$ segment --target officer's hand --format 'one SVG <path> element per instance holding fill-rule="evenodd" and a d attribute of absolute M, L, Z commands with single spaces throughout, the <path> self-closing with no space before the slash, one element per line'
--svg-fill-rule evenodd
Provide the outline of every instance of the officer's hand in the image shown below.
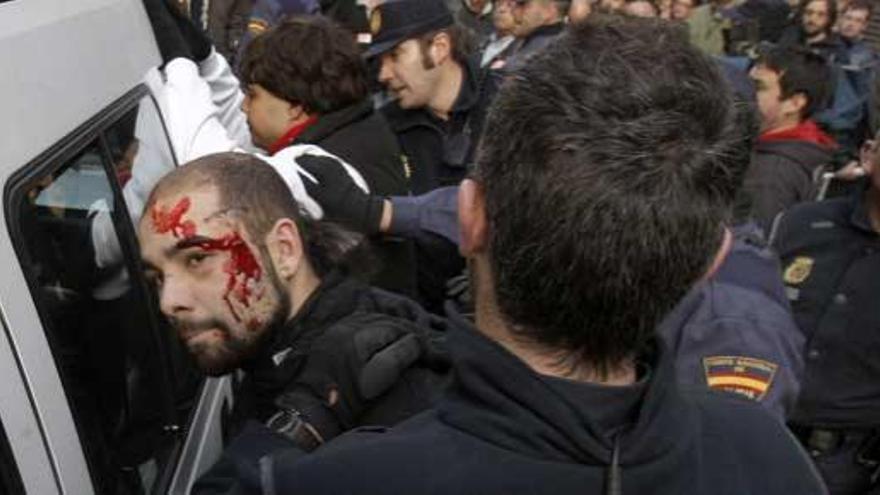
<path fill-rule="evenodd" d="M 374 402 L 398 382 L 402 374 L 420 358 L 426 346 L 425 340 L 410 321 L 383 315 L 365 313 L 352 315 L 328 329 L 313 343 L 302 372 L 296 379 L 294 385 L 278 398 L 277 404 L 282 411 L 290 411 L 307 425 L 303 428 L 298 425 L 287 429 L 292 432 L 297 429 L 292 439 L 308 450 L 312 439 L 307 436 L 305 443 L 298 440 L 308 431 L 320 444 L 357 425 L 358 420 Z"/>
<path fill-rule="evenodd" d="M 173 4 L 176 0 L 165 0 L 175 22 L 195 61 L 200 62 L 208 57 L 211 53 L 212 45 L 211 41 L 203 30 L 194 24 L 190 18 L 177 6 Z"/>
<path fill-rule="evenodd" d="M 313 176 L 315 180 L 301 173 L 301 177 L 308 193 L 324 210 L 326 219 L 344 224 L 359 232 L 371 235 L 379 232 L 385 202 L 384 198 L 367 194 L 357 186 L 342 164 L 332 158 L 313 155 L 304 155 L 296 159 L 298 165 Z"/>
<path fill-rule="evenodd" d="M 183 58 L 192 59 L 193 55 L 178 27 L 173 14 L 164 0 L 143 0 L 153 31 L 164 65 L 176 58 Z"/>

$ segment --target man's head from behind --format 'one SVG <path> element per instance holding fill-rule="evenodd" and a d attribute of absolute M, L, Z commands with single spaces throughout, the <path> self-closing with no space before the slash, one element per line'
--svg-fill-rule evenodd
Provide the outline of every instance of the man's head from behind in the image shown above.
<path fill-rule="evenodd" d="M 512 5 L 512 12 L 514 20 L 514 25 L 513 34 L 518 38 L 524 38 L 529 36 L 537 29 L 543 26 L 555 24 L 562 22 L 568 11 L 570 6 L 570 0 L 510 0 Z"/>
<path fill-rule="evenodd" d="M 286 184 L 271 167 L 251 155 L 232 153 L 221 153 L 203 157 L 175 170 L 160 181 L 151 194 L 138 228 L 139 242 L 147 276 L 155 284 L 161 310 L 175 328 L 203 370 L 212 375 L 223 374 L 234 369 L 255 352 L 261 339 L 269 329 L 291 317 L 310 286 L 316 285 L 319 270 L 310 238 L 313 229 L 300 214 L 299 207 Z"/>
<path fill-rule="evenodd" d="M 515 338 L 541 349 L 555 350 L 571 362 L 585 363 L 602 373 L 638 353 L 652 336 L 659 321 L 706 272 L 720 248 L 732 200 L 748 161 L 749 135 L 713 62 L 690 46 L 685 34 L 664 21 L 617 17 L 592 19 L 571 29 L 509 78 L 496 98 L 483 138 L 473 181 L 463 183 L 459 201 L 463 251 L 471 260 L 475 273 L 478 325 L 483 315 L 496 313 Z"/>
<path fill-rule="evenodd" d="M 773 47 L 763 53 L 750 71 L 750 76 L 754 83 L 758 107 L 761 117 L 761 127 L 763 132 L 782 130 L 796 126 L 810 117 L 825 104 L 830 92 L 830 70 L 827 63 L 822 56 L 802 47 Z"/>
<path fill-rule="evenodd" d="M 862 39 L 864 33 L 867 28 L 873 10 L 873 6 L 871 2 L 867 0 L 853 0 L 844 7 L 838 26 L 840 35 L 846 39 L 855 41 Z"/>
<path fill-rule="evenodd" d="M 241 79 L 246 95 L 243 105 L 255 144 L 266 150 L 292 127 L 305 121 L 310 116 L 329 113 L 358 102 L 367 97 L 368 90 L 366 69 L 355 41 L 350 33 L 326 18 L 305 16 L 291 18 L 254 39 L 245 50 L 241 63 Z"/>

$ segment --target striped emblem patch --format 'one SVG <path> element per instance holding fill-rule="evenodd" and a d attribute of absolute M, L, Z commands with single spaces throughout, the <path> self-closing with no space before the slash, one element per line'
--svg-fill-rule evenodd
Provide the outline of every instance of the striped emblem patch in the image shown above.
<path fill-rule="evenodd" d="M 708 386 L 713 389 L 741 394 L 753 400 L 760 401 L 766 394 L 772 384 L 778 365 L 769 361 L 740 356 L 712 356 L 703 358 L 704 371 Z"/>

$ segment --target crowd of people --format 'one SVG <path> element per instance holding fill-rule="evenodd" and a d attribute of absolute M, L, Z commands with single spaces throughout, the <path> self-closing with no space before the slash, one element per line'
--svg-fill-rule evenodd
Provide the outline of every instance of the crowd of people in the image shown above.
<path fill-rule="evenodd" d="M 146 77 L 162 111 L 180 168 L 134 167 L 124 193 L 132 202 L 144 266 L 164 313 L 205 374 L 241 372 L 229 446 L 193 489 L 195 494 L 318 493 L 719 493 L 880 494 L 880 316 L 871 302 L 880 289 L 880 140 L 874 120 L 877 53 L 863 38 L 874 6 L 865 0 L 805 0 L 796 6 L 779 0 L 511 0 L 388 0 L 384 2 L 144 0 L 163 62 Z"/>

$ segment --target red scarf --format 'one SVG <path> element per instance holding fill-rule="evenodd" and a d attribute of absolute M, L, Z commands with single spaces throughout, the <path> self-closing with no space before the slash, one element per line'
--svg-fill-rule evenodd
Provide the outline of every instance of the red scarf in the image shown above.
<path fill-rule="evenodd" d="M 758 138 L 759 142 L 790 141 L 804 141 L 813 143 L 826 148 L 836 148 L 837 144 L 834 139 L 821 130 L 812 120 L 806 120 L 795 127 L 779 131 L 769 131 L 763 134 Z"/>
<path fill-rule="evenodd" d="M 312 116 L 300 124 L 296 125 L 291 128 L 270 146 L 268 150 L 269 154 L 272 155 L 292 144 L 295 139 L 305 131 L 305 129 L 317 121 L 317 116 Z"/>

